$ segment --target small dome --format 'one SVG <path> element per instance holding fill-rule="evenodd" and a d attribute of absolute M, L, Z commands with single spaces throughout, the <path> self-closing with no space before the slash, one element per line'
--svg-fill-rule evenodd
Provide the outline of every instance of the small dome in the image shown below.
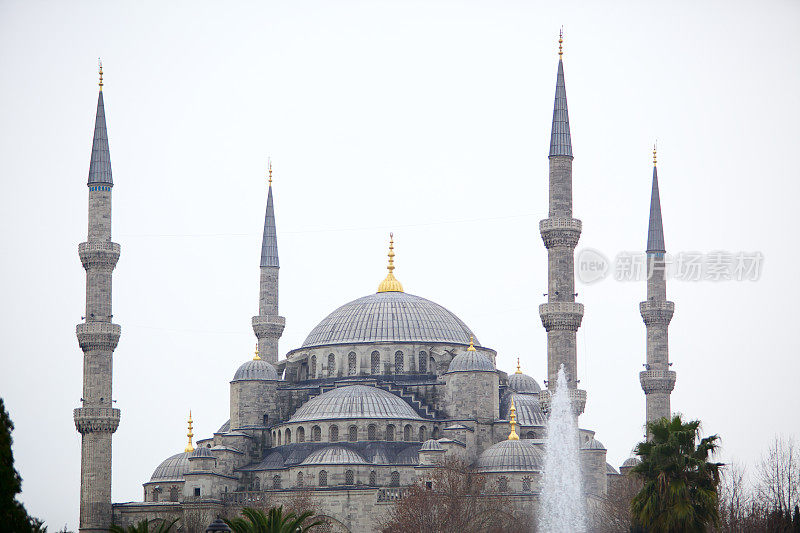
<path fill-rule="evenodd" d="M 477 462 L 477 468 L 479 472 L 522 472 L 541 471 L 543 467 L 543 458 L 541 453 L 534 444 L 526 440 L 505 440 L 491 446 L 480 455 Z"/>
<path fill-rule="evenodd" d="M 428 439 L 430 440 L 425 441 L 422 446 L 420 450 L 421 452 L 430 451 L 445 451 L 441 445 L 438 441 L 433 439 Z"/>
<path fill-rule="evenodd" d="M 385 390 L 370 386 L 362 385 L 353 385 L 336 388 L 313 398 L 300 407 L 290 419 L 290 423 L 321 420 L 365 418 L 378 419 L 409 419 L 418 420 L 422 418 L 404 400 Z"/>
<path fill-rule="evenodd" d="M 605 446 L 597 439 L 592 438 L 588 441 L 582 444 L 581 449 L 590 450 L 606 450 Z"/>
<path fill-rule="evenodd" d="M 489 357 L 482 353 L 477 351 L 470 345 L 470 348 L 454 357 L 450 363 L 448 372 L 462 372 L 477 371 L 494 372 L 495 368 Z"/>
<path fill-rule="evenodd" d="M 199 458 L 212 458 L 214 457 L 209 448 L 203 446 L 197 448 L 189 454 L 188 459 Z"/>
<path fill-rule="evenodd" d="M 193 452 L 182 452 L 169 457 L 162 462 L 154 471 L 151 477 L 150 482 L 184 481 L 184 474 L 189 471 L 189 467 L 188 456 Z"/>
<path fill-rule="evenodd" d="M 537 393 L 542 389 L 533 377 L 520 373 L 515 373 L 508 376 L 508 384 L 509 388 L 517 392 L 526 393 Z"/>
<path fill-rule="evenodd" d="M 543 412 L 537 395 L 533 394 L 512 392 L 505 394 L 501 402 L 500 414 L 502 418 L 507 419 L 512 399 L 516 410 L 517 424 L 521 426 L 546 426 L 546 418 Z"/>
<path fill-rule="evenodd" d="M 365 460 L 357 453 L 349 449 L 339 446 L 331 446 L 316 451 L 310 454 L 301 464 L 304 465 L 328 465 L 351 464 L 367 464 Z"/>
<path fill-rule="evenodd" d="M 622 467 L 632 467 L 636 466 L 641 463 L 640 459 L 636 457 L 631 457 L 627 459 L 623 463 Z"/>
<path fill-rule="evenodd" d="M 249 381 L 253 380 L 264 381 L 277 381 L 279 377 L 274 367 L 268 362 L 262 359 L 254 359 L 241 365 L 234 375 L 233 381 Z"/>

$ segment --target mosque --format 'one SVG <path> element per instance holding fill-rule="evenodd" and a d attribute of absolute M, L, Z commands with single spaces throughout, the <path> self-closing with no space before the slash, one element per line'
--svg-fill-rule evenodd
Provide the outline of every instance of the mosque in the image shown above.
<path fill-rule="evenodd" d="M 375 291 L 336 308 L 311 330 L 302 345 L 281 355 L 278 344 L 286 321 L 279 313 L 279 258 L 271 170 L 260 260 L 259 314 L 251 319 L 258 346 L 254 357 L 236 369 L 230 382 L 230 416 L 215 433 L 194 441 L 189 416 L 189 445 L 160 463 L 144 481 L 142 502 L 111 503 L 111 437 L 120 422 L 120 411 L 111 404 L 112 355 L 120 336 L 120 326 L 111 321 L 111 278 L 121 247 L 111 241 L 111 195 L 113 186 L 100 70 L 100 88 L 89 175 L 89 232 L 78 251 L 86 273 L 86 321 L 77 326 L 77 336 L 85 357 L 82 405 L 73 415 L 82 440 L 80 531 L 106 531 L 110 523 L 128 524 L 146 518 L 181 518 L 185 532 L 244 506 L 258 507 L 285 501 L 299 493 L 312 494 L 319 514 L 327 518 L 335 531 L 374 531 L 385 509 L 403 498 L 407 487 L 427 475 L 445 457 L 458 457 L 486 476 L 488 491 L 505 494 L 517 509 L 535 516 L 542 477 L 546 417 L 559 366 L 565 365 L 574 415 L 583 413 L 587 392 L 578 388 L 576 334 L 583 316 L 583 305 L 575 301 L 574 252 L 583 224 L 572 216 L 572 152 L 562 55 L 560 43 L 549 157 L 549 214 L 538 226 L 548 254 L 548 295 L 538 311 L 547 334 L 546 387 L 517 367 L 507 372 L 496 367 L 496 351 L 482 344 L 473 330 L 444 306 L 406 291 L 395 275 L 393 239 L 389 243 L 387 272 Z M 676 380 L 667 358 L 667 328 L 675 306 L 666 300 L 665 280 L 653 275 L 647 285 L 648 299 L 639 306 L 647 328 L 647 364 L 639 379 L 646 395 L 648 420 L 670 415 L 669 396 Z M 580 463 L 587 499 L 601 499 L 619 472 L 606 462 L 606 450 L 592 430 L 580 428 Z M 647 251 L 648 261 L 657 271 L 665 254 L 655 161 Z"/>

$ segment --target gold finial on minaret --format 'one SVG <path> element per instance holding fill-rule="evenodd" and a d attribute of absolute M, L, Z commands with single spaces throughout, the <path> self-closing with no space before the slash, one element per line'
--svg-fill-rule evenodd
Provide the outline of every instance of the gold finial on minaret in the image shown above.
<path fill-rule="evenodd" d="M 470 344 L 468 348 L 467 347 L 467 351 L 476 351 L 475 347 L 474 346 L 474 337 L 472 336 L 470 336 Z"/>
<path fill-rule="evenodd" d="M 511 406 L 509 412 L 509 417 L 510 421 L 511 431 L 508 437 L 508 440 L 519 440 L 519 436 L 517 434 L 515 430 L 516 422 L 516 410 L 513 399 L 512 397 Z"/>
<path fill-rule="evenodd" d="M 102 91 L 103 83 L 103 71 L 102 62 L 100 58 L 98 58 L 98 65 L 99 79 L 99 83 L 100 91 Z"/>
<path fill-rule="evenodd" d="M 254 361 L 261 360 L 259 353 L 259 349 L 258 344 L 257 342 L 256 345 L 253 359 Z"/>
<path fill-rule="evenodd" d="M 654 168 L 657 164 L 657 143 L 658 142 L 654 143 L 653 152 L 653 162 Z"/>
<path fill-rule="evenodd" d="M 188 436 L 188 443 L 185 449 L 185 452 L 193 452 L 194 448 L 192 442 L 193 435 L 192 426 L 193 422 L 192 420 L 191 409 L 189 412 L 187 438 Z"/>
<path fill-rule="evenodd" d="M 403 288 L 401 283 L 393 276 L 394 264 L 393 237 L 393 233 L 390 233 L 390 241 L 388 257 L 388 265 L 387 267 L 388 273 L 385 279 L 379 284 L 378 293 L 387 292 L 403 292 Z"/>
<path fill-rule="evenodd" d="M 268 163 L 269 181 L 269 185 L 271 188 L 272 182 L 272 171 L 271 158 L 268 158 Z"/>
<path fill-rule="evenodd" d="M 517 361 L 517 368 L 515 374 L 522 374 L 520 364 L 520 359 L 518 356 Z"/>
<path fill-rule="evenodd" d="M 563 50 L 562 46 L 563 42 L 563 26 L 562 26 L 559 33 L 559 41 L 558 39 L 559 45 L 559 58 L 561 59 L 563 54 Z"/>

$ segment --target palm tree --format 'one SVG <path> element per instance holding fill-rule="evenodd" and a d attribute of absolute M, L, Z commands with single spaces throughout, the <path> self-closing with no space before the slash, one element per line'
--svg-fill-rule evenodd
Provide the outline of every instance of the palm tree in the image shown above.
<path fill-rule="evenodd" d="M 643 481 L 643 488 L 631 501 L 631 512 L 635 523 L 647 533 L 704 532 L 709 525 L 718 525 L 719 520 L 717 487 L 720 479 L 719 469 L 724 464 L 709 462 L 709 457 L 718 447 L 718 435 L 713 435 L 700 439 L 699 434 L 700 421 L 683 422 L 680 415 L 676 415 L 671 419 L 665 418 L 646 424 L 652 438 L 637 445 L 635 452 L 642 461 L 631 470 Z"/>
<path fill-rule="evenodd" d="M 117 525 L 111 525 L 109 529 L 109 533 L 169 533 L 178 521 L 178 518 L 169 523 L 165 520 L 154 520 L 150 521 L 146 519 L 137 523 L 137 524 L 124 527 Z M 152 530 L 149 528 L 153 526 Z"/>
<path fill-rule="evenodd" d="M 303 533 L 318 525 L 322 525 L 322 521 L 315 521 L 309 524 L 303 523 L 314 514 L 308 510 L 297 515 L 293 512 L 284 514 L 282 506 L 270 508 L 267 514 L 260 510 L 249 508 L 243 508 L 242 513 L 245 518 L 233 518 L 225 521 L 234 533 Z"/>

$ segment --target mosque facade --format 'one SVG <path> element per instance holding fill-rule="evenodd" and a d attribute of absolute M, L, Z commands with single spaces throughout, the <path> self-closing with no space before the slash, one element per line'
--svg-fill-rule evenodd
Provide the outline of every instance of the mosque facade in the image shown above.
<path fill-rule="evenodd" d="M 562 57 L 560 50 L 549 156 L 549 211 L 539 230 L 548 253 L 548 295 L 538 311 L 547 335 L 547 362 L 545 388 L 519 368 L 504 371 L 496 366 L 497 351 L 482 344 L 473 329 L 442 305 L 405 291 L 395 274 L 393 240 L 389 244 L 388 271 L 375 292 L 348 302 L 326 316 L 308 335 L 302 345 L 281 355 L 278 344 L 286 322 L 279 312 L 279 258 L 271 170 L 260 260 L 259 313 L 251 319 L 258 346 L 255 357 L 239 366 L 230 382 L 230 415 L 214 434 L 192 441 L 191 416 L 186 449 L 165 459 L 143 483 L 142 502 L 111 503 L 111 436 L 119 424 L 120 413 L 111 403 L 112 354 L 121 333 L 111 311 L 111 278 L 121 247 L 111 241 L 111 193 L 113 188 L 101 81 L 89 177 L 89 228 L 87 242 L 80 244 L 80 256 L 86 271 L 86 318 L 76 329 L 84 357 L 83 405 L 74 411 L 75 425 L 82 438 L 80 531 L 105 531 L 111 522 L 125 524 L 148 518 L 181 518 L 184 530 L 202 529 L 217 515 L 227 515 L 245 506 L 258 507 L 284 502 L 299 494 L 311 494 L 318 513 L 328 519 L 335 531 L 373 531 L 387 508 L 402 499 L 408 486 L 423 478 L 445 457 L 457 457 L 487 476 L 487 491 L 503 494 L 530 518 L 536 513 L 542 478 L 546 416 L 558 369 L 564 366 L 575 417 L 583 413 L 588 393 L 578 388 L 576 334 L 583 316 L 583 305 L 575 301 L 574 254 L 583 223 L 572 216 L 572 151 Z M 639 376 L 646 395 L 648 420 L 669 414 L 669 395 L 676 380 L 667 357 L 667 327 L 673 311 L 663 280 L 648 282 L 648 300 L 639 306 L 647 328 L 647 369 Z M 606 449 L 590 429 L 580 429 L 580 459 L 584 490 L 588 499 L 601 499 L 619 472 L 606 462 Z M 654 167 L 647 259 L 657 267 L 663 263 L 663 240 L 657 178 Z"/>

